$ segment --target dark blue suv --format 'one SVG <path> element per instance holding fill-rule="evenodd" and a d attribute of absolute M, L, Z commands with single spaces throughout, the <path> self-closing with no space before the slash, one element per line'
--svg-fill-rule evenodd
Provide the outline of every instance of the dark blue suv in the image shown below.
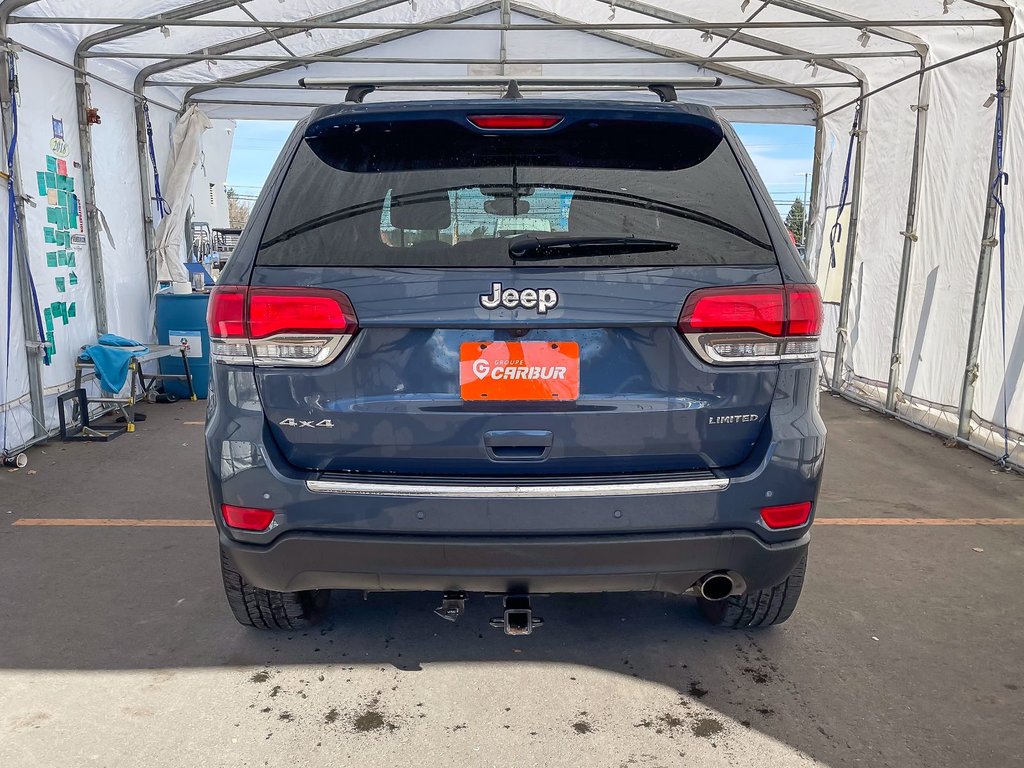
<path fill-rule="evenodd" d="M 650 591 L 693 595 L 712 623 L 733 627 L 771 626 L 789 618 L 800 595 L 826 436 L 816 405 L 821 300 L 753 166 L 731 128 L 708 108 L 689 104 L 557 99 L 488 100 L 341 105 L 322 108 L 294 128 L 211 299 L 212 377 L 206 435 L 209 483 L 229 604 L 241 624 L 298 629 L 323 615 L 330 590 L 432 590 L 443 594 L 442 616 L 456 618 L 469 591 L 505 596 L 505 615 L 495 622 L 513 634 L 532 630 L 531 593 Z"/>

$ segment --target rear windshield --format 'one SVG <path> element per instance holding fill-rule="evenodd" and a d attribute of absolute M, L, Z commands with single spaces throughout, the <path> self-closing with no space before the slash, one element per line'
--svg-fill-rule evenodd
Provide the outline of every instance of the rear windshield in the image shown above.
<path fill-rule="evenodd" d="M 261 242 L 257 264 L 272 266 L 475 267 L 510 266 L 509 243 L 517 237 L 634 237 L 670 242 L 672 247 L 656 251 L 566 255 L 549 262 L 559 266 L 641 266 L 775 264 L 766 227 L 728 142 L 692 139 L 689 150 L 685 131 L 618 134 L 603 142 L 592 132 L 583 143 L 578 135 L 538 135 L 515 141 L 450 127 L 459 137 L 446 142 L 444 133 L 405 125 L 402 131 L 378 130 L 301 141 L 280 189 Z M 529 265 L 548 263 L 546 258 L 531 258 Z"/>

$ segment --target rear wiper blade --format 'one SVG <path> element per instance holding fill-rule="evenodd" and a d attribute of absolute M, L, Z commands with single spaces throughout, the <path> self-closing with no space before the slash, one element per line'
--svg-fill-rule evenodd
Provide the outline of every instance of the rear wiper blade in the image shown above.
<path fill-rule="evenodd" d="M 519 236 L 509 242 L 509 256 L 513 259 L 536 259 L 569 258 L 580 256 L 625 254 L 676 250 L 679 246 L 678 242 L 629 236 L 572 236 L 550 237 Z"/>

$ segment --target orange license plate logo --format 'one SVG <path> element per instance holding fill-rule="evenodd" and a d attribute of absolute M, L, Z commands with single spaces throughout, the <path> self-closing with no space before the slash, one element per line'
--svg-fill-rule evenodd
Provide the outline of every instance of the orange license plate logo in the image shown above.
<path fill-rule="evenodd" d="M 465 342 L 460 347 L 460 383 L 462 399 L 468 401 L 576 401 L 579 396 L 579 348 L 576 342 L 538 342 Z"/>

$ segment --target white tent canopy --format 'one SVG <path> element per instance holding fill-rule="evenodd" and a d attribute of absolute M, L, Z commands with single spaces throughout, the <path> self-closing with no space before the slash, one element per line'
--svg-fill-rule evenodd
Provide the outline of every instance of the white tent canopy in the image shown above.
<path fill-rule="evenodd" d="M 680 89 L 678 98 L 714 106 L 730 121 L 808 124 L 817 127 L 808 260 L 828 301 L 823 378 L 834 391 L 961 441 L 1022 466 L 1024 421 L 1024 270 L 1021 263 L 1024 217 L 1014 185 L 1003 189 L 1005 237 L 994 198 L 996 134 L 1002 136 L 1002 169 L 1014 182 L 1023 175 L 1021 100 L 1008 98 L 1015 65 L 1023 57 L 1024 0 L 561 0 L 138 0 L 0 0 L 0 33 L 10 53 L 2 63 L 5 144 L 11 145 L 16 111 L 20 137 L 13 158 L 13 199 L 20 221 L 0 274 L 14 288 L 9 312 L 0 313 L 11 356 L 0 388 L 6 452 L 41 438 L 56 424 L 55 396 L 69 387 L 77 349 L 104 330 L 149 339 L 153 266 L 160 212 L 154 208 L 154 166 L 166 180 L 175 121 L 191 104 L 209 118 L 298 119 L 318 105 L 340 101 L 343 91 L 300 89 L 301 77 L 367 84 L 395 78 L 439 80 L 481 76 L 515 79 L 580 77 L 669 82 L 705 74 L 722 78 L 719 88 Z M 451 97 L 450 89 L 374 91 L 366 100 Z M 109 220 L 113 243 L 101 235 L 99 211 Z M 103 123 L 89 126 L 87 109 L 97 108 Z M 17 76 L 14 111 L 9 92 L 12 67 Z M 591 97 L 622 98 L 619 91 L 601 91 Z M 639 89 L 627 98 L 657 98 Z M 36 341 L 49 343 L 48 361 Z"/>

